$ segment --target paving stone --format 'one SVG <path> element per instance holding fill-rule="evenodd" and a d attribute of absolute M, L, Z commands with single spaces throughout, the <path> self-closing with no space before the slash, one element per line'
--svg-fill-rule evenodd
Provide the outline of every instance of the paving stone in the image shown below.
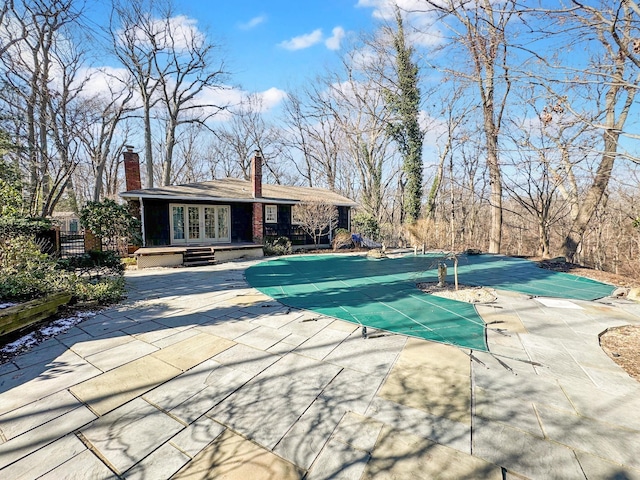
<path fill-rule="evenodd" d="M 73 394 L 87 404 L 97 415 L 102 415 L 139 396 L 166 381 L 178 375 L 180 370 L 162 361 L 151 356 L 145 356 L 75 386 L 70 389 Z"/>
<path fill-rule="evenodd" d="M 14 438 L 0 445 L 0 469 L 47 445 L 94 420 L 95 416 L 85 407 L 80 407 L 69 412 L 21 435 Z"/>
<path fill-rule="evenodd" d="M 236 320 L 229 317 L 218 318 L 215 322 L 212 322 L 195 328 L 200 331 L 232 340 L 234 340 L 243 335 L 259 327 L 258 325 L 245 321 Z"/>
<path fill-rule="evenodd" d="M 6 440 L 11 439 L 47 422 L 69 412 L 74 409 L 83 406 L 78 400 L 65 389 L 35 402 L 31 403 L 0 416 L 0 431 Z"/>
<path fill-rule="evenodd" d="M 153 390 L 144 395 L 145 399 L 171 413 L 174 417 L 178 418 L 186 424 L 192 423 L 251 379 L 253 376 L 242 371 L 223 366 L 213 360 L 208 360 Z"/>
<path fill-rule="evenodd" d="M 89 450 L 85 450 L 80 453 L 61 465 L 39 478 L 39 480 L 57 480 L 61 479 L 70 480 L 83 480 L 87 479 L 96 480 L 116 480 L 118 477 Z"/>
<path fill-rule="evenodd" d="M 48 364 L 37 364 L 0 377 L 0 415 L 45 397 L 100 374 L 100 370 L 91 365 L 73 352 L 67 351 Z"/>
<path fill-rule="evenodd" d="M 230 348 L 215 356 L 215 360 L 220 363 L 229 367 L 243 371 L 252 375 L 256 375 L 281 358 L 279 355 L 271 354 L 267 352 L 244 345 L 238 344 Z"/>
<path fill-rule="evenodd" d="M 79 326 L 80 328 L 93 337 L 97 337 L 129 327 L 135 324 L 135 321 L 127 318 L 113 319 L 100 315 L 99 315 L 88 321 L 82 322 Z"/>
<path fill-rule="evenodd" d="M 338 405 L 346 411 L 352 411 L 363 415 L 367 410 L 371 402 L 382 383 L 385 377 L 384 374 L 367 374 L 346 368 L 343 368 L 340 372 L 322 392 L 321 397 L 328 401 Z"/>
<path fill-rule="evenodd" d="M 152 320 L 145 320 L 136 323 L 136 324 L 123 330 L 123 332 L 139 340 L 149 343 L 153 343 L 161 339 L 180 333 L 180 329 L 169 328 Z"/>
<path fill-rule="evenodd" d="M 170 328 L 191 328 L 195 326 L 205 324 L 211 319 L 201 313 L 191 312 L 188 311 L 180 314 L 157 318 L 155 321 Z M 185 304 L 186 299 L 181 298 L 179 303 Z"/>
<path fill-rule="evenodd" d="M 471 426 L 444 418 L 432 416 L 425 412 L 388 401 L 381 398 L 375 397 L 365 415 L 369 417 L 389 425 L 393 428 L 399 429 L 420 437 L 425 438 L 466 453 L 470 453 L 471 445 Z"/>
<path fill-rule="evenodd" d="M 85 357 L 86 360 L 103 371 L 108 371 L 154 352 L 159 348 L 148 343 L 134 339 L 134 340 L 98 353 Z"/>
<path fill-rule="evenodd" d="M 325 446 L 313 465 L 310 470 L 305 480 L 322 480 L 326 479 L 359 480 L 363 473 L 369 457 L 368 453 L 356 449 L 337 440 L 332 438 Z"/>
<path fill-rule="evenodd" d="M 621 428 L 591 419 L 543 407 L 538 407 L 538 411 L 544 431 L 550 439 L 569 447 L 587 452 L 607 459 L 618 464 L 640 469 L 640 459 L 637 454 L 640 449 L 640 431 Z"/>
<path fill-rule="evenodd" d="M 36 451 L 7 467 L 0 470 L 0 477 L 9 480 L 30 480 L 41 476 L 54 469 L 83 451 L 87 451 L 85 446 L 75 435 L 71 434 L 63 437 Z M 0 455 L 0 464 L 5 465 L 4 455 Z M 63 478 L 61 475 L 56 478 Z"/>
<path fill-rule="evenodd" d="M 386 374 L 390 369 L 396 359 L 398 354 L 402 349 L 406 341 L 406 337 L 395 335 L 390 335 L 373 338 L 363 339 L 358 332 L 351 335 L 330 353 L 324 360 L 344 367 L 370 374 Z"/>
<path fill-rule="evenodd" d="M 309 468 L 328 440 L 344 414 L 344 410 L 337 406 L 333 406 L 321 399 L 316 399 L 280 441 L 274 450 L 275 453 L 305 469 Z"/>
<path fill-rule="evenodd" d="M 358 325 L 353 324 L 353 323 L 340 320 L 336 320 L 327 326 L 327 328 L 343 332 L 349 334 L 354 333 L 358 329 Z"/>
<path fill-rule="evenodd" d="M 34 349 L 15 357 L 12 361 L 20 368 L 24 368 L 36 364 L 46 364 L 53 361 L 66 351 L 67 347 L 63 344 L 56 341 L 54 343 L 50 343 L 45 347 Z"/>
<path fill-rule="evenodd" d="M 577 450 L 576 455 L 587 480 L 605 479 L 616 480 L 640 480 L 640 470 L 638 470 L 616 464 L 593 455 L 578 451 Z"/>
<path fill-rule="evenodd" d="M 379 391 L 378 396 L 403 405 L 422 410 L 434 416 L 439 416 L 470 425 L 471 421 L 471 397 L 470 358 L 456 347 L 414 339 L 409 339 Z"/>
<path fill-rule="evenodd" d="M 223 426 L 207 417 L 203 416 L 183 430 L 171 439 L 171 444 L 192 458 L 194 457 L 212 441 L 220 435 L 225 429 Z"/>
<path fill-rule="evenodd" d="M 321 390 L 331 382 L 341 370 L 339 366 L 319 361 L 293 352 L 287 355 L 266 369 L 261 375 L 262 378 L 269 378 L 289 379 L 293 382 L 297 381 L 307 384 L 316 389 Z"/>
<path fill-rule="evenodd" d="M 273 449 L 280 440 L 314 401 L 317 397 L 321 390 L 299 381 L 294 381 L 286 377 L 275 377 L 270 375 L 267 370 L 247 383 L 244 387 L 227 398 L 207 413 L 208 416 L 269 449 Z"/>
<path fill-rule="evenodd" d="M 521 429 L 541 438 L 544 438 L 532 400 L 510 397 L 508 392 L 490 390 L 486 390 L 481 388 L 474 388 L 474 414 L 481 419 L 494 422 L 500 422 L 515 428 Z"/>
<path fill-rule="evenodd" d="M 490 479 L 501 480 L 503 477 L 501 468 L 485 460 L 458 451 L 417 436 L 391 429 L 387 426 L 382 431 L 361 479 L 432 478 L 445 480 L 472 479 Z"/>
<path fill-rule="evenodd" d="M 226 339 L 205 333 L 200 333 L 194 336 L 177 343 L 171 345 L 159 351 L 152 354 L 152 356 L 178 368 L 185 371 L 206 360 L 233 346 L 234 342 Z"/>
<path fill-rule="evenodd" d="M 296 352 L 301 354 L 318 360 L 322 360 L 328 355 L 342 342 L 351 334 L 349 333 L 327 327 L 316 334 L 296 348 Z"/>
<path fill-rule="evenodd" d="M 251 346 L 262 350 L 266 350 L 273 346 L 289 335 L 289 333 L 269 327 L 260 326 L 248 332 L 235 339 L 236 342 Z"/>
<path fill-rule="evenodd" d="M 334 438 L 359 450 L 370 453 L 373 451 L 384 425 L 383 423 L 375 420 L 349 411 L 343 418 L 333 434 Z"/>
<path fill-rule="evenodd" d="M 515 473 L 530 478 L 556 478 L 577 479 L 585 477 L 573 451 L 557 443 L 542 439 L 520 430 L 515 429 L 499 423 L 477 420 L 474 424 L 473 447 L 473 455 L 502 466 Z"/>
<path fill-rule="evenodd" d="M 13 362 L 8 362 L 1 365 L 0 366 L 0 377 L 4 375 L 15 371 L 19 369 L 18 368 Z"/>
<path fill-rule="evenodd" d="M 185 427 L 181 424 L 142 399 L 137 398 L 105 415 L 81 431 L 85 438 L 96 450 L 103 457 L 116 469 L 118 473 L 123 473 L 145 457 Z"/>
<path fill-rule="evenodd" d="M 96 338 L 86 333 L 81 336 L 76 336 L 74 340 L 69 342 L 69 348 L 83 358 L 126 344 L 134 340 L 134 337 L 131 336 L 122 332 L 115 332 L 102 337 Z"/>
<path fill-rule="evenodd" d="M 640 392 L 636 390 L 629 393 L 624 390 L 618 392 L 614 389 L 610 391 L 604 391 L 593 386 L 570 379 L 562 379 L 559 383 L 575 408 L 572 412 L 576 411 L 582 416 L 598 420 L 622 427 L 640 430 L 640 416 L 634 415 L 629 415 L 629 412 L 640 411 Z"/>
<path fill-rule="evenodd" d="M 323 329 L 332 323 L 334 319 L 320 315 L 314 312 L 303 311 L 302 315 L 293 321 L 281 327 L 281 330 L 294 334 L 309 338 L 316 334 Z"/>
<path fill-rule="evenodd" d="M 156 346 L 162 349 L 185 340 L 197 335 L 201 332 L 193 328 L 187 328 L 183 329 L 173 328 L 172 331 L 178 331 L 178 333 L 163 337 L 151 343 Z"/>
<path fill-rule="evenodd" d="M 190 457 L 177 449 L 169 443 L 165 443 L 126 472 L 123 477 L 128 480 L 148 480 L 173 478 L 172 476 L 186 464 L 190 461 Z"/>
<path fill-rule="evenodd" d="M 187 479 L 191 480 L 221 478 L 229 480 L 265 479 L 269 478 L 283 480 L 302 479 L 305 472 L 294 465 L 253 443 L 230 431 L 226 430 L 219 436 L 195 458 L 172 478 L 176 480 Z"/>
<path fill-rule="evenodd" d="M 299 310 L 287 308 L 282 308 L 277 311 L 262 315 L 253 321 L 254 324 L 278 329 L 298 319 L 302 316 L 302 312 Z"/>

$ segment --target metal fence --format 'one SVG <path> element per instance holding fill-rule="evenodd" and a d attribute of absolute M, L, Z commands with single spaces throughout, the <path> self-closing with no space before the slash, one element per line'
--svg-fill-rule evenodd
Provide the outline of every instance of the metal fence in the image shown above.
<path fill-rule="evenodd" d="M 67 257 L 85 254 L 84 232 L 75 231 L 59 231 L 59 255 L 62 257 Z"/>

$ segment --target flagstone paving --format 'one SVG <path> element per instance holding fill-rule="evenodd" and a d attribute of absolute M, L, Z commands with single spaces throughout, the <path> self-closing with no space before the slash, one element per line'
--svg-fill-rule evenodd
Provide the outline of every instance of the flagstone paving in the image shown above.
<path fill-rule="evenodd" d="M 240 261 L 200 268 L 153 269 L 127 272 L 129 298 L 0 367 L 0 478 L 187 479 L 362 479 L 423 478 L 640 479 L 640 386 L 602 352 L 597 335 L 611 326 L 640 323 L 640 304 L 613 298 L 591 301 L 540 298 L 499 290 L 496 303 L 476 306 L 487 325 L 487 353 L 376 331 L 364 339 L 355 325 L 316 313 L 283 306 L 245 284 L 243 271 L 257 261 Z"/>

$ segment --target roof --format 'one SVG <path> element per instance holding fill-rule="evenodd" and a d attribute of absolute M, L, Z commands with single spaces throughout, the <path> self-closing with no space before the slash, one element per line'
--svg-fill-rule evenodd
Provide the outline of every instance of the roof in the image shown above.
<path fill-rule="evenodd" d="M 358 205 L 352 200 L 327 189 L 320 188 L 262 184 L 262 197 L 255 199 L 253 195 L 252 182 L 244 180 L 231 178 L 180 185 L 166 186 L 154 188 L 128 191 L 120 193 L 121 198 L 141 198 L 175 200 L 185 200 L 237 202 L 253 202 L 291 204 L 308 201 L 321 201 L 338 206 L 354 206 Z"/>

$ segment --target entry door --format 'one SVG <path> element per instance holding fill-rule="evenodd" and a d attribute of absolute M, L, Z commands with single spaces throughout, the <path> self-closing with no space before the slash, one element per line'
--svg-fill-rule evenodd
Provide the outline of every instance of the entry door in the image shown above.
<path fill-rule="evenodd" d="M 182 205 L 172 204 L 170 208 L 171 214 L 171 244 L 206 243 L 230 242 L 230 207 L 223 205 L 212 206 L 200 205 Z"/>

